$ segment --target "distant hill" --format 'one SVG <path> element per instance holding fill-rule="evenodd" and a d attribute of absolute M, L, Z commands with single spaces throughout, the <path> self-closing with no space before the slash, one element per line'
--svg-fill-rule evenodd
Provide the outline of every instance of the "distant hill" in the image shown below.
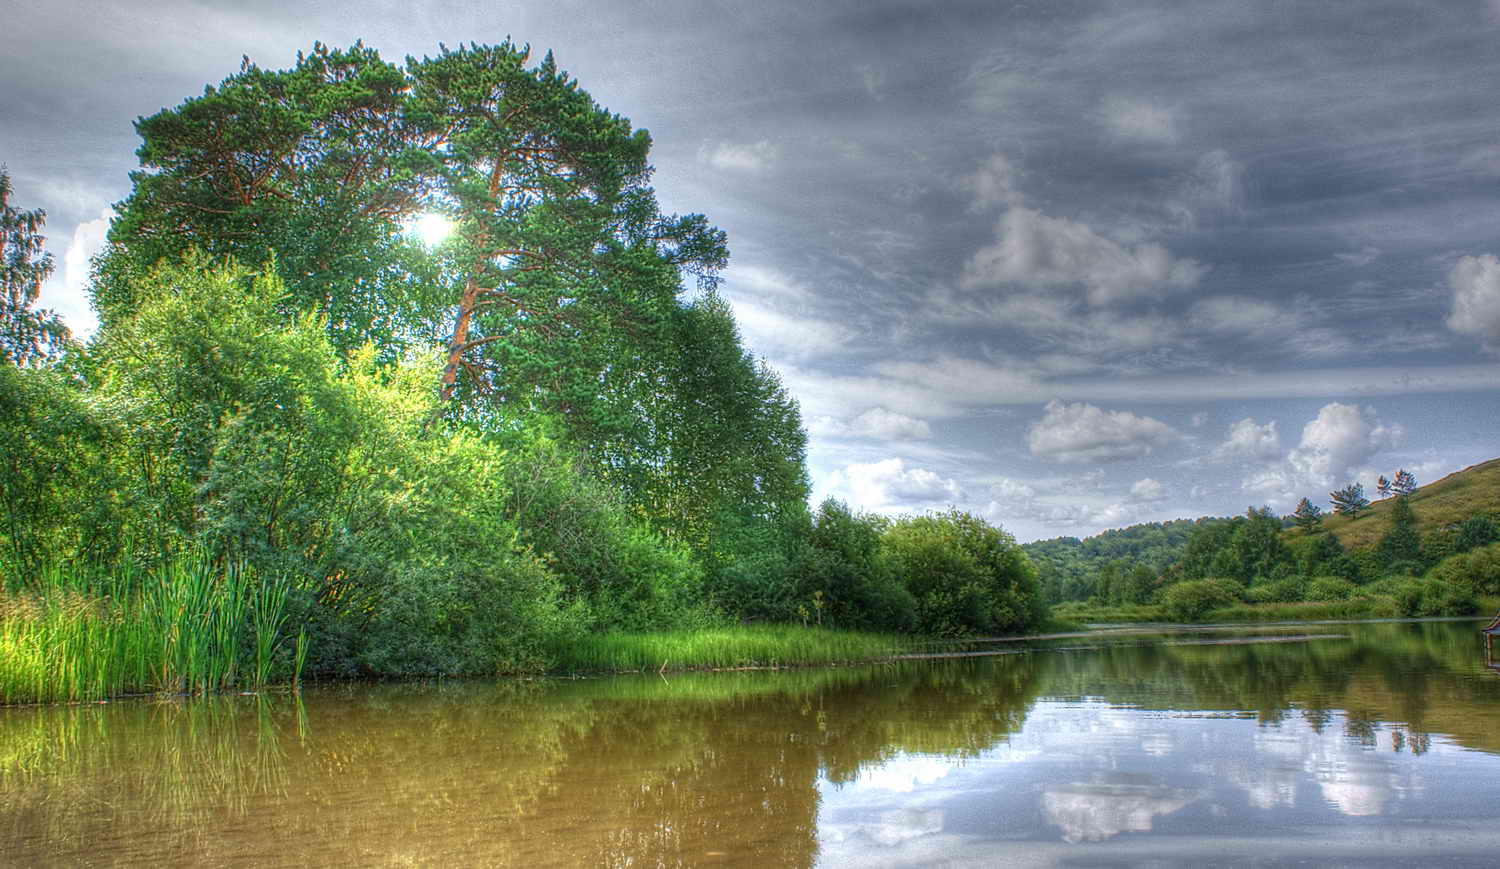
<path fill-rule="evenodd" d="M 1110 530 L 1089 538 L 1061 537 L 1022 545 L 1036 567 L 1049 601 L 1085 599 L 1096 590 L 1100 572 L 1113 562 L 1125 571 L 1141 563 L 1159 574 L 1183 559 L 1190 534 L 1200 526 L 1232 521 L 1230 517 L 1206 517 L 1158 523 L 1146 523 Z M 1487 514 L 1500 518 L 1500 457 L 1465 469 L 1417 489 L 1410 499 L 1418 530 L 1423 536 L 1459 524 L 1474 515 Z M 1380 500 L 1356 520 L 1329 514 L 1322 524 L 1349 550 L 1373 549 L 1390 527 L 1389 514 L 1395 499 Z M 1281 533 L 1289 543 L 1303 536 L 1299 528 L 1289 527 Z M 1282 521 L 1290 526 L 1289 516 Z"/>
<path fill-rule="evenodd" d="M 1473 515 L 1486 513 L 1500 516 L 1500 457 L 1464 469 L 1417 489 L 1409 498 L 1419 533 L 1423 534 L 1461 523 Z M 1342 516 L 1328 516 L 1322 527 L 1337 536 L 1346 549 L 1362 549 L 1375 546 L 1389 527 L 1389 514 L 1394 502 L 1393 498 L 1374 502 L 1371 510 L 1352 520 Z M 1291 530 L 1287 535 L 1300 535 L 1301 531 Z"/>

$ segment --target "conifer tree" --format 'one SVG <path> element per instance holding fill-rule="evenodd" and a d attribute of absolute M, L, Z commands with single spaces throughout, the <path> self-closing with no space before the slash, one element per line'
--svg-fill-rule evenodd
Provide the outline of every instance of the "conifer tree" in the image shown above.
<path fill-rule="evenodd" d="M 1330 497 L 1335 513 L 1339 515 L 1347 515 L 1352 519 L 1357 518 L 1360 513 L 1369 508 L 1370 503 L 1364 494 L 1362 485 L 1358 483 L 1353 483 L 1344 488 L 1330 493 Z"/>
<path fill-rule="evenodd" d="M 1321 527 L 1322 517 L 1322 509 L 1311 503 L 1309 499 L 1304 497 L 1299 502 L 1294 512 L 1295 524 L 1307 533 L 1311 533 Z"/>
<path fill-rule="evenodd" d="M 1390 485 L 1390 491 L 1397 496 L 1405 497 L 1414 493 L 1417 487 L 1417 483 L 1414 475 L 1404 469 L 1399 469 Z"/>
<path fill-rule="evenodd" d="M 1377 478 L 1377 494 L 1382 499 L 1390 497 L 1392 493 L 1391 487 L 1391 483 L 1384 475 Z"/>

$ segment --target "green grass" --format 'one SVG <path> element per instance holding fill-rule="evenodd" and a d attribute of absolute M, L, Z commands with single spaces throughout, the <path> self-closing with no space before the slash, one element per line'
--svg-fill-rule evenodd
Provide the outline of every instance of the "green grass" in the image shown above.
<path fill-rule="evenodd" d="M 587 636 L 557 645 L 550 651 L 555 671 L 563 672 L 619 672 L 756 667 L 785 667 L 883 660 L 906 648 L 909 640 L 897 636 L 784 625 L 739 626 L 679 632 L 641 633 L 607 633 Z"/>
<path fill-rule="evenodd" d="M 1474 515 L 1500 512 L 1500 459 L 1494 459 L 1470 467 L 1419 488 L 1410 497 L 1418 532 L 1423 533 L 1461 523 Z M 1389 513 L 1394 504 L 1394 499 L 1384 499 L 1373 504 L 1370 510 L 1353 519 L 1343 516 L 1328 516 L 1322 527 L 1336 536 L 1346 549 L 1364 549 L 1374 547 L 1390 527 Z M 1287 535 L 1301 535 L 1301 530 L 1288 530 Z"/>
<path fill-rule="evenodd" d="M 283 638 L 285 600 L 290 586 L 283 580 L 260 581 L 251 571 L 236 566 L 218 567 L 200 553 L 174 558 L 153 571 L 137 572 L 126 566 L 103 574 L 70 565 L 52 565 L 26 577 L 11 569 L 8 590 L 0 590 L 0 704 L 93 700 L 135 693 L 195 693 L 268 683 L 273 676 L 274 651 Z"/>

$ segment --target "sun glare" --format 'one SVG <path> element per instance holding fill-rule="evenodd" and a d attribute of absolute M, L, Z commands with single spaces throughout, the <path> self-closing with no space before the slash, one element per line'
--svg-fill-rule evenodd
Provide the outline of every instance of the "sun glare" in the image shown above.
<path fill-rule="evenodd" d="M 436 213 L 424 213 L 406 222 L 404 226 L 405 232 L 419 240 L 427 247 L 434 247 L 446 240 L 454 228 L 454 223 L 444 215 Z"/>

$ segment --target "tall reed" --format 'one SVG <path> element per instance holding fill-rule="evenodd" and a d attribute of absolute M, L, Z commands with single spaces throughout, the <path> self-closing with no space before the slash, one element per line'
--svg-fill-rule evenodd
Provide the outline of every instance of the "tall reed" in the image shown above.
<path fill-rule="evenodd" d="M 262 580 L 243 565 L 220 566 L 202 552 L 189 552 L 168 560 L 155 569 L 139 571 L 126 562 L 102 572 L 75 565 L 53 564 L 24 577 L 13 575 L 0 594 L 0 704 L 98 699 L 129 693 L 197 693 L 265 683 L 272 679 L 276 647 L 284 640 L 289 583 L 284 577 Z M 297 658 L 298 671 L 306 649 Z"/>

